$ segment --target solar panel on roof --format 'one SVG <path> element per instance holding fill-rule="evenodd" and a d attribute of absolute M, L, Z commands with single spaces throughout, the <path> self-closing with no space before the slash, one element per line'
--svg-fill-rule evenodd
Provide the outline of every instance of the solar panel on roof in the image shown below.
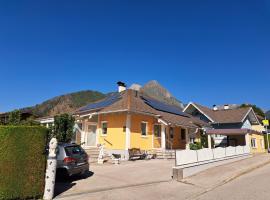
<path fill-rule="evenodd" d="M 114 93 L 103 100 L 96 103 L 93 103 L 89 104 L 86 106 L 80 109 L 80 111 L 85 111 L 90 110 L 103 108 L 108 106 L 114 103 L 120 99 L 120 94 L 118 93 Z"/>
<path fill-rule="evenodd" d="M 143 97 L 143 99 L 145 102 L 147 104 L 157 110 L 166 112 L 174 114 L 183 116 L 188 117 L 189 117 L 186 113 L 182 112 L 181 108 L 179 108 L 176 106 L 166 104 L 157 100 L 151 98 Z"/>

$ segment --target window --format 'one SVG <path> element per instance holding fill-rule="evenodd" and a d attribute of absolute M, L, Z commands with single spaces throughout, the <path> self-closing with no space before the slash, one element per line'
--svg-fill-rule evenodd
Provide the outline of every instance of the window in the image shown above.
<path fill-rule="evenodd" d="M 173 135 L 174 135 L 173 131 L 173 127 L 170 127 L 169 134 L 170 134 L 170 138 L 173 139 Z"/>
<path fill-rule="evenodd" d="M 71 146 L 65 147 L 65 151 L 67 155 L 68 156 L 81 155 L 85 154 L 84 150 L 79 146 L 75 145 L 77 146 Z"/>
<path fill-rule="evenodd" d="M 107 134 L 107 122 L 102 122 L 102 134 L 105 134 L 103 135 Z"/>
<path fill-rule="evenodd" d="M 194 144 L 195 142 L 195 138 L 190 138 L 190 143 Z"/>
<path fill-rule="evenodd" d="M 142 136 L 146 136 L 147 132 L 147 123 L 145 122 L 141 122 L 141 134 Z"/>
<path fill-rule="evenodd" d="M 154 135 L 157 137 L 161 137 L 161 125 L 154 125 Z"/>
<path fill-rule="evenodd" d="M 252 148 L 256 148 L 256 140 L 257 139 L 253 138 L 251 140 L 251 146 Z"/>
<path fill-rule="evenodd" d="M 181 140 L 186 140 L 186 130 L 185 129 L 181 129 Z"/>

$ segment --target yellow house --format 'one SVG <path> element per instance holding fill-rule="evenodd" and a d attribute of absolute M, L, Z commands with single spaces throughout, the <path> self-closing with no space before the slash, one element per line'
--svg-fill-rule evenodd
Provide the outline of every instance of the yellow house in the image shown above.
<path fill-rule="evenodd" d="M 236 107 L 230 107 L 230 105 L 225 105 L 221 107 L 214 106 L 212 109 L 192 102 L 185 107 L 184 112 L 191 114 L 195 117 L 198 117 L 207 123 L 211 125 L 211 129 L 206 130 L 206 134 L 210 137 L 208 141 L 210 142 L 214 139 L 214 144 L 211 146 L 227 146 L 248 145 L 252 153 L 262 153 L 266 151 L 264 143 L 264 138 L 263 133 L 265 130 L 261 124 L 251 106 L 242 108 Z"/>
<path fill-rule="evenodd" d="M 180 108 L 166 104 L 151 98 L 144 94 L 138 91 L 129 89 L 125 90 L 125 85 L 120 84 L 118 93 L 114 93 L 105 99 L 95 103 L 91 104 L 80 109 L 76 112 L 77 126 L 81 131 L 77 136 L 77 142 L 81 143 L 85 149 L 95 147 L 99 144 L 103 144 L 108 154 L 116 153 L 121 154 L 123 159 L 128 159 L 128 149 L 133 148 L 139 148 L 142 150 L 147 150 L 184 149 L 189 148 L 189 143 L 194 141 L 197 135 L 201 133 L 203 127 L 206 123 L 186 113 L 183 113 Z"/>

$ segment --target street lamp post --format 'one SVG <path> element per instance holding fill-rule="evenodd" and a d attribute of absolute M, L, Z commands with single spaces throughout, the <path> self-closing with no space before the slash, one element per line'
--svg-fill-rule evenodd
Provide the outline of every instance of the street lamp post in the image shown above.
<path fill-rule="evenodd" d="M 269 144 L 268 131 L 268 125 L 269 121 L 266 119 L 266 115 L 265 114 L 265 119 L 263 123 L 266 131 L 267 143 L 267 152 L 270 153 L 269 150 Z"/>

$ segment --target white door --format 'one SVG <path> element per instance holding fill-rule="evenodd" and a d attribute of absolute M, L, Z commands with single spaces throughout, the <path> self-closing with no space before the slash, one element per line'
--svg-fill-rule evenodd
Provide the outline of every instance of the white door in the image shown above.
<path fill-rule="evenodd" d="M 96 134 L 97 126 L 95 125 L 89 125 L 87 126 L 86 145 L 89 146 L 96 146 Z"/>

